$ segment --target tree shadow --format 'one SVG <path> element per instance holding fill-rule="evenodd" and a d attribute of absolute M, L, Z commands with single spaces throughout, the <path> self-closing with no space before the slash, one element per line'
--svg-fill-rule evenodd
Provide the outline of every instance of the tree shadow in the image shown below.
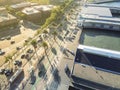
<path fill-rule="evenodd" d="M 50 83 L 46 88 L 46 90 L 57 90 L 58 87 L 61 83 L 61 78 L 59 74 L 59 72 L 57 68 L 56 67 L 53 73 L 52 72 L 53 79 Z"/>
<path fill-rule="evenodd" d="M 60 77 L 58 69 L 57 70 L 57 67 L 53 73 L 53 77 L 54 81 L 58 83 L 59 85 L 61 82 L 61 77 Z"/>
<path fill-rule="evenodd" d="M 65 49 L 62 45 L 60 48 L 60 51 L 68 57 L 69 57 L 69 56 L 66 50 L 68 49 Z"/>
<path fill-rule="evenodd" d="M 57 52 L 55 48 L 51 48 L 52 53 L 56 55 L 57 55 Z"/>
<path fill-rule="evenodd" d="M 65 40 L 61 37 L 63 36 L 58 35 L 58 39 L 62 41 Z"/>
<path fill-rule="evenodd" d="M 25 21 L 24 20 L 23 25 L 25 28 L 29 28 L 33 30 L 37 30 L 40 26 L 29 21 Z"/>
<path fill-rule="evenodd" d="M 45 76 L 44 74 L 44 80 L 47 81 L 48 79 L 47 73 Z"/>
<path fill-rule="evenodd" d="M 23 80 L 25 76 L 24 77 L 24 72 L 22 72 L 16 79 L 13 83 L 10 84 L 10 89 L 8 90 L 16 90 L 16 89 L 22 81 Z"/>
<path fill-rule="evenodd" d="M 17 35 L 21 34 L 21 32 L 19 28 L 17 27 L 13 28 L 1 28 L 0 33 L 0 38 L 4 38 L 5 39 L 6 38 L 7 40 L 7 37 L 11 37 L 10 38 Z"/>
<path fill-rule="evenodd" d="M 42 63 L 38 64 L 37 68 L 38 66 L 38 76 L 40 77 L 44 77 L 45 74 L 47 70 L 46 69 L 43 63 L 41 62 Z"/>
<path fill-rule="evenodd" d="M 40 59 L 38 64 L 44 60 L 45 58 L 44 54 Z"/>

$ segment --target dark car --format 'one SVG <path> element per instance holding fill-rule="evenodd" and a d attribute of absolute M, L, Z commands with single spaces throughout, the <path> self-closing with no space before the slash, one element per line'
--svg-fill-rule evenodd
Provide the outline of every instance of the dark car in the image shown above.
<path fill-rule="evenodd" d="M 16 50 L 19 50 L 23 47 L 16 47 Z"/>
<path fill-rule="evenodd" d="M 5 69 L 0 69 L 0 74 L 4 74 Z"/>
<path fill-rule="evenodd" d="M 13 71 L 12 69 L 5 69 L 4 73 L 7 77 L 8 76 L 12 75 Z"/>
<path fill-rule="evenodd" d="M 30 78 L 30 82 L 28 83 L 33 84 L 34 84 L 36 80 L 36 77 L 35 76 L 31 76 Z"/>
<path fill-rule="evenodd" d="M 13 44 L 16 42 L 14 41 L 9 42 L 12 44 Z"/>
<path fill-rule="evenodd" d="M 25 57 L 25 59 L 30 60 L 31 58 L 29 54 L 26 54 Z"/>
<path fill-rule="evenodd" d="M 25 58 L 25 54 L 23 54 L 22 56 L 21 54 L 21 59 L 24 59 Z"/>
<path fill-rule="evenodd" d="M 18 60 L 17 59 L 14 63 L 14 65 L 21 66 L 22 65 L 22 61 Z"/>

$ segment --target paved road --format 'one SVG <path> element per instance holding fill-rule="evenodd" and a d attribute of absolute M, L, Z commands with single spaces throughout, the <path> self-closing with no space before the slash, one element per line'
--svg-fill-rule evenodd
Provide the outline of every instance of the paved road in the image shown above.
<path fill-rule="evenodd" d="M 73 17 L 68 19 L 73 21 L 70 24 L 72 24 L 72 27 L 71 25 L 64 25 L 66 24 L 67 24 L 69 23 L 67 23 L 63 21 L 64 23 L 66 23 L 63 25 L 65 26 L 62 26 L 66 28 L 64 31 L 63 29 L 63 33 L 61 37 L 65 37 L 64 40 L 60 40 L 60 37 L 57 42 L 58 42 L 62 41 L 61 47 L 62 46 L 64 50 L 64 47 L 67 47 L 67 49 L 70 48 L 70 50 L 68 53 L 66 50 L 65 55 L 61 55 L 64 53 L 62 52 L 61 51 L 60 43 L 58 46 L 56 42 L 56 46 L 55 44 L 54 46 L 58 53 L 57 54 L 57 58 L 54 54 L 53 57 L 50 53 L 49 57 L 51 61 L 53 67 L 54 65 L 54 68 L 52 69 L 52 73 L 51 71 L 51 67 L 48 67 L 48 65 L 46 65 L 46 62 L 44 65 L 47 71 L 48 71 L 46 77 L 44 78 L 40 78 L 38 75 L 38 69 L 35 73 L 36 79 L 36 83 L 32 85 L 29 84 L 29 80 L 28 82 L 24 89 L 25 90 L 43 90 L 42 88 L 46 89 L 48 88 L 44 88 L 44 86 L 49 88 L 49 90 L 56 90 L 58 88 L 60 90 L 61 90 L 61 86 L 63 88 L 68 88 L 70 82 L 68 77 L 64 72 L 64 67 L 67 62 L 69 65 L 69 67 L 73 67 L 72 66 L 73 61 L 72 61 L 74 57 L 73 56 L 70 52 L 70 51 L 74 51 L 75 52 L 77 45 L 78 47 L 78 41 L 80 34 L 80 30 L 79 32 L 78 30 L 79 34 L 78 32 L 77 35 L 73 34 L 72 32 L 74 31 L 74 27 L 76 23 L 75 22 L 75 17 Z M 77 15 L 77 12 L 73 12 L 74 15 L 72 16 Z M 69 34 L 65 34 L 69 32 L 66 31 L 70 31 Z M 44 58 L 44 60 L 43 61 L 47 59 L 48 58 Z M 49 82 L 49 80 L 51 81 L 53 82 Z M 65 38 L 67 37 L 70 39 Z M 69 28 L 73 27 L 72 28 L 72 29 Z M 75 36 L 74 38 L 72 37 Z M 67 27 L 67 28 L 65 27 L 68 26 Z M 42 85 L 41 83 L 42 81 Z M 68 30 L 69 29 L 71 30 Z M 69 61 L 71 62 L 68 62 Z"/>

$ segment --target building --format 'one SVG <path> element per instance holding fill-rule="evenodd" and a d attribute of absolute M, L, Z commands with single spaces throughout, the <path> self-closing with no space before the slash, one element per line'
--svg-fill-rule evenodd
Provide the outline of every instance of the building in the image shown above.
<path fill-rule="evenodd" d="M 55 7 L 52 5 L 37 5 L 35 6 L 27 7 L 23 9 L 22 8 L 22 13 L 26 15 L 26 18 L 24 19 L 34 22 L 39 22 L 37 23 L 41 22 L 43 23 L 44 21 L 45 23 L 46 18 L 48 18 L 51 14 L 51 10 Z"/>
<path fill-rule="evenodd" d="M 94 28 L 98 29 L 111 30 L 120 31 L 120 18 L 115 17 L 114 18 L 112 14 L 113 14 L 112 12 L 114 11 L 115 12 L 114 10 L 118 10 L 116 9 L 115 8 L 111 13 L 111 11 L 109 7 L 104 7 L 100 6 L 100 8 L 98 4 L 98 6 L 96 5 L 84 5 L 86 6 L 82 7 L 82 10 L 78 17 L 78 27 L 87 28 Z"/>
<path fill-rule="evenodd" d="M 76 54 L 74 61 L 71 77 L 72 77 L 72 81 L 75 85 L 79 85 L 77 87 L 80 85 L 87 86 L 85 87 L 92 88 L 89 90 L 120 90 L 120 59 L 120 52 L 104 49 L 93 47 L 81 45 L 79 45 L 77 49 Z"/>
<path fill-rule="evenodd" d="M 99 7 L 109 8 L 112 14 L 120 14 L 120 7 L 116 7 L 118 6 L 114 7 L 112 5 L 112 7 L 108 5 L 95 4 L 87 4 L 86 6 Z"/>
<path fill-rule="evenodd" d="M 22 13 L 26 15 L 25 19 L 30 21 L 37 22 L 40 20 L 41 16 L 41 12 L 37 10 L 32 7 L 26 7 L 28 8 L 24 8 L 22 11 Z"/>
<path fill-rule="evenodd" d="M 35 5 L 39 5 L 37 3 L 25 2 L 21 2 L 23 3 L 15 4 L 10 6 L 13 10 L 18 11 L 24 9 L 26 7 L 34 6 Z"/>
<path fill-rule="evenodd" d="M 17 18 L 10 14 L 9 14 L 5 8 L 1 7 L 0 10 L 0 27 L 11 26 L 12 25 L 16 25 L 18 23 Z"/>
<path fill-rule="evenodd" d="M 52 5 L 39 5 L 37 6 L 33 6 L 34 9 L 39 10 L 42 14 L 42 18 L 46 18 L 50 16 L 51 12 L 52 9 L 56 7 Z"/>

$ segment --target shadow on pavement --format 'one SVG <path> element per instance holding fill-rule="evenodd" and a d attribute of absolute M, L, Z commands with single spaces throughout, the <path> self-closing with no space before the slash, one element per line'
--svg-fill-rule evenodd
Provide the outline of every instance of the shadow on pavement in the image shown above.
<path fill-rule="evenodd" d="M 46 90 L 57 90 L 57 89 L 61 82 L 61 77 L 60 77 L 58 69 L 56 68 L 54 72 L 52 73 L 53 79 L 48 86 L 47 84 L 46 86 Z"/>
<path fill-rule="evenodd" d="M 47 70 L 46 69 L 43 63 L 41 62 L 40 64 L 39 62 L 37 66 L 38 70 L 38 76 L 40 77 L 44 77 L 45 74 Z"/>
<path fill-rule="evenodd" d="M 67 49 L 62 46 L 60 47 L 60 51 L 68 57 L 69 57 L 68 52 L 67 54 Z"/>
<path fill-rule="evenodd" d="M 56 55 L 57 55 L 57 52 L 55 48 L 51 48 L 52 53 Z"/>
<path fill-rule="evenodd" d="M 21 32 L 19 28 L 16 27 L 11 29 L 9 28 L 1 28 L 0 33 L 0 38 L 7 38 L 8 36 L 11 37 L 21 34 Z"/>
<path fill-rule="evenodd" d="M 63 36 L 58 35 L 58 39 L 62 41 L 65 40 L 61 37 Z"/>
<path fill-rule="evenodd" d="M 54 81 L 58 83 L 59 85 L 61 82 L 61 78 L 60 78 L 58 69 L 56 68 L 54 72 L 53 73 L 53 77 Z"/>
<path fill-rule="evenodd" d="M 10 89 L 8 90 L 16 90 L 16 89 L 24 78 L 24 72 L 22 72 L 17 78 L 17 80 L 16 78 L 14 82 L 10 84 Z"/>

